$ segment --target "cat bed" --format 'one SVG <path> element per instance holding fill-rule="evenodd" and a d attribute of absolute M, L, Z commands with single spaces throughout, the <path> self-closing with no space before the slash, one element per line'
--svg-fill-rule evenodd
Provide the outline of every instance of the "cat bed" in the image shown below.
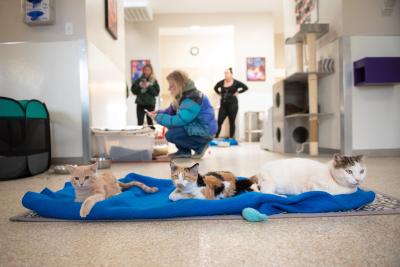
<path fill-rule="evenodd" d="M 5 97 L 0 97 L 0 180 L 4 180 L 20 178 L 36 175 L 47 170 L 50 166 L 51 154 L 49 114 L 45 104 L 37 100 L 23 100 L 19 101 Z"/>
<path fill-rule="evenodd" d="M 46 188 L 41 193 L 27 192 L 22 199 L 23 206 L 33 211 L 42 217 L 71 220 L 121 220 L 144 219 L 159 219 L 198 216 L 223 215 L 240 215 L 243 209 L 249 207 L 256 209 L 260 212 L 269 215 L 284 213 L 311 213 L 343 211 L 361 207 L 373 201 L 375 197 L 375 193 L 371 191 L 364 191 L 360 189 L 353 194 L 333 196 L 324 192 L 309 192 L 294 196 L 284 197 L 254 192 L 247 192 L 234 197 L 221 200 L 203 200 L 193 199 L 181 200 L 174 202 L 169 200 L 168 196 L 174 189 L 171 179 L 158 179 L 132 173 L 120 180 L 126 182 L 135 180 L 142 182 L 149 186 L 155 186 L 159 188 L 159 192 L 152 194 L 146 193 L 139 188 L 134 187 L 119 194 L 96 204 L 89 215 L 84 219 L 79 216 L 81 204 L 74 202 L 74 189 L 68 181 L 62 190 L 54 192 Z"/>
<path fill-rule="evenodd" d="M 230 138 L 223 138 L 221 139 L 214 139 L 209 142 L 209 145 L 212 146 L 219 146 L 223 147 L 228 146 L 234 146 L 238 145 L 238 141 L 236 139 Z"/>

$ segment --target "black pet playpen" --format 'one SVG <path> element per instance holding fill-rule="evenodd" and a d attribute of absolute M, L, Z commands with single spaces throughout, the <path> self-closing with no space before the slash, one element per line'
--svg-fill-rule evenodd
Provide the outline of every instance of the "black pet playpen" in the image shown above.
<path fill-rule="evenodd" d="M 49 114 L 45 104 L 37 100 L 27 100 L 17 101 L 13 99 L 4 97 L 0 97 L 0 180 L 13 179 L 36 175 L 49 169 L 51 157 Z"/>

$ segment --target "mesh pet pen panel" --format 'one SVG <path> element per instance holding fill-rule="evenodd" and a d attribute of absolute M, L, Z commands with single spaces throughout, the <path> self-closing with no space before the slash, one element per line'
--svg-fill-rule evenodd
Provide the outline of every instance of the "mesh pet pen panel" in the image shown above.
<path fill-rule="evenodd" d="M 37 174 L 46 170 L 50 165 L 51 154 L 50 141 L 49 116 L 45 104 L 36 100 L 29 100 L 17 101 L 10 98 L 0 97 L 0 180 L 20 178 Z"/>

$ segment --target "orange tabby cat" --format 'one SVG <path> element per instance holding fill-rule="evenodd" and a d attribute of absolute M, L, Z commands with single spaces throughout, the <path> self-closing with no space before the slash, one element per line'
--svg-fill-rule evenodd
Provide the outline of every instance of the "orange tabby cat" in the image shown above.
<path fill-rule="evenodd" d="M 123 188 L 124 189 L 130 188 L 134 186 L 138 186 L 146 192 L 151 193 L 157 192 L 159 188 L 153 187 L 149 187 L 140 182 L 134 181 L 127 183 L 118 182 L 113 174 L 109 173 L 103 173 L 101 174 L 97 173 L 97 163 L 94 164 L 74 167 L 76 166 L 68 165 L 66 167 L 71 174 L 71 183 L 75 190 L 75 202 L 83 202 L 80 211 L 80 216 L 85 217 L 89 214 L 94 205 L 98 202 L 117 194 L 121 193 Z"/>

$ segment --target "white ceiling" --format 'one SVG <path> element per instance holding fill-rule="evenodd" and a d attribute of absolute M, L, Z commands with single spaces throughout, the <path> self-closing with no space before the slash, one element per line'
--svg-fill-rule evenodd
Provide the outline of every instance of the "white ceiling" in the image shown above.
<path fill-rule="evenodd" d="M 124 0 L 125 7 L 140 7 L 147 6 L 151 10 L 153 14 L 169 14 L 192 13 L 196 14 L 207 13 L 265 13 L 270 13 L 273 15 L 275 22 L 275 31 L 280 32 L 282 31 L 282 20 L 283 0 Z"/>
<path fill-rule="evenodd" d="M 152 9 L 153 13 L 158 14 L 185 13 L 238 13 L 261 12 L 269 12 L 273 13 L 278 12 L 282 12 L 282 8 L 283 4 L 282 0 L 124 0 L 125 6 L 136 5 L 141 5 L 139 6 L 147 5 Z"/>

